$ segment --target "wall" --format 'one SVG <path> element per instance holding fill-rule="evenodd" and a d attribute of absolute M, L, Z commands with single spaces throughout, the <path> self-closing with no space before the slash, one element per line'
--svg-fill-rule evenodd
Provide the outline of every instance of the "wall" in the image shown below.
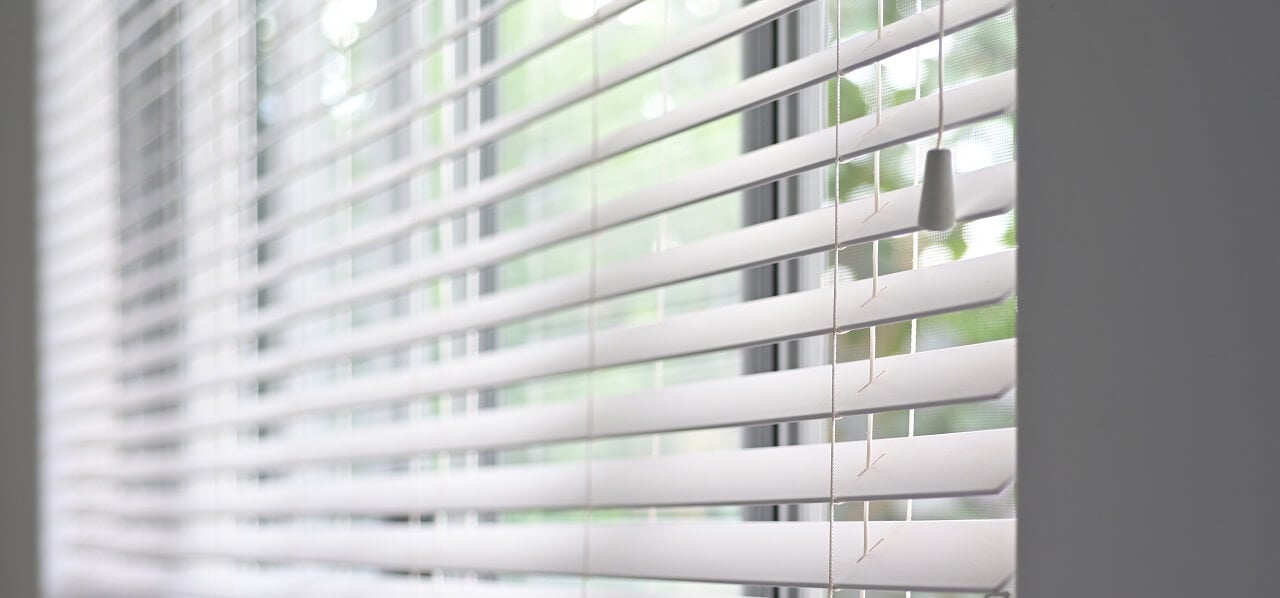
<path fill-rule="evenodd" d="M 0 594 L 14 598 L 37 597 L 38 561 L 37 557 L 38 511 L 37 425 L 35 327 L 34 129 L 34 0 L 10 0 L 4 3 L 4 19 L 0 23 L 0 114 Z"/>
<path fill-rule="evenodd" d="M 1276 384 L 1280 353 L 1278 202 L 1280 198 L 1280 51 L 1275 47 L 1280 4 L 1259 2 L 1177 2 L 1149 0 L 1024 0 L 1019 3 L 1020 51 L 1019 117 L 1020 169 L 1019 595 L 1037 598 L 1120 596 L 1276 596 L 1277 520 L 1276 479 L 1280 472 L 1280 392 Z"/>

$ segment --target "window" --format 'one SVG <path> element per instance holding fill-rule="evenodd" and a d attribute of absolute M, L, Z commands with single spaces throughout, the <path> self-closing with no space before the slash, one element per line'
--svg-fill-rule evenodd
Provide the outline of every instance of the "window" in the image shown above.
<path fill-rule="evenodd" d="M 227 596 L 824 596 L 828 585 L 878 596 L 984 594 L 1010 588 L 1013 571 L 1014 370 L 1014 30 L 1011 0 L 947 0 L 942 41 L 937 0 L 305 0 L 67 2 L 42 3 L 41 223 L 46 413 L 50 592 Z M 943 142 L 955 152 L 958 225 L 946 233 L 921 232 L 916 222 L 924 156 L 939 125 L 939 43 L 947 75 Z"/>

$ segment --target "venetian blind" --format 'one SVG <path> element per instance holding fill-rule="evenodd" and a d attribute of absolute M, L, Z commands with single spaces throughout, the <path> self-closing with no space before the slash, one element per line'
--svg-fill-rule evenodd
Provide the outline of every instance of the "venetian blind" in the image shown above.
<path fill-rule="evenodd" d="M 41 228 L 48 572 L 58 595 L 197 596 L 607 596 L 824 595 L 830 589 L 901 593 L 1002 591 L 1014 577 L 1014 523 L 1007 499 L 1014 472 L 1014 208 L 1012 23 L 1011 0 L 863 0 L 425 0 L 48 2 L 41 13 Z M 956 153 L 956 229 L 934 234 L 918 227 L 923 156 L 939 126 Z M 939 110 L 938 55 L 946 62 L 945 103 Z"/>

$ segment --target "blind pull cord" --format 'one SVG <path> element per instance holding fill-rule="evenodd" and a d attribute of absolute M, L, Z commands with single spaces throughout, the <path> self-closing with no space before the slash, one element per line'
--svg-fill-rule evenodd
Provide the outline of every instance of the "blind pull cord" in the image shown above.
<path fill-rule="evenodd" d="M 944 13 L 945 0 L 940 0 L 938 8 L 938 56 L 937 60 L 938 74 L 938 118 L 937 147 L 928 152 L 926 156 L 922 194 L 918 217 L 919 225 L 926 230 L 939 231 L 951 230 L 955 223 L 953 159 L 950 149 L 942 147 L 944 127 L 944 94 L 945 90 L 944 57 L 945 18 Z"/>
<path fill-rule="evenodd" d="M 838 322 L 840 253 L 840 218 L 839 213 L 842 195 L 841 183 L 840 132 L 842 105 L 842 74 L 841 39 L 843 10 L 840 0 L 836 0 L 835 31 L 835 131 L 833 230 L 832 246 L 833 260 L 831 326 L 831 356 L 829 441 L 828 564 L 828 598 L 835 597 L 834 558 L 836 507 L 836 476 L 837 408 L 837 377 L 839 328 Z M 869 501 L 863 501 L 862 524 L 863 548 L 857 562 L 862 562 L 883 539 L 871 543 Z M 872 446 L 874 419 L 869 413 L 867 419 L 867 452 L 864 473 L 874 464 Z M 873 275 L 872 298 L 877 297 L 878 281 L 878 242 L 873 242 Z M 876 212 L 880 207 L 878 153 L 876 151 L 872 174 L 876 178 L 874 197 Z M 881 102 L 879 90 L 879 77 L 880 65 L 876 63 L 877 90 L 876 120 L 878 124 L 881 117 Z M 878 8 L 877 38 L 883 34 L 882 8 Z M 875 330 L 873 326 L 870 330 L 872 362 L 874 358 Z M 873 362 L 868 381 L 863 390 L 875 379 Z M 865 596 L 865 591 L 861 591 L 860 596 Z"/>
<path fill-rule="evenodd" d="M 842 103 L 841 42 L 842 0 L 832 0 L 836 3 L 834 35 L 835 41 L 834 119 L 834 172 L 833 176 L 834 198 L 833 202 L 832 273 L 830 402 L 829 427 L 829 488 L 827 546 L 827 598 L 835 598 L 834 556 L 836 508 L 836 451 L 837 429 L 837 374 L 839 337 L 838 318 L 838 300 L 840 257 L 840 226 L 841 181 L 840 138 Z"/>
<path fill-rule="evenodd" d="M 879 212 L 882 206 L 881 199 L 881 152 L 877 149 L 873 154 L 873 216 Z M 882 124 L 883 100 L 882 77 L 882 63 L 876 60 L 873 70 L 876 97 L 875 110 L 875 124 L 877 128 Z M 879 272 L 880 240 L 872 240 L 872 276 L 871 299 L 875 299 L 880 291 Z M 869 329 L 868 387 L 872 384 L 876 376 L 876 327 L 872 325 Z M 883 0 L 877 0 L 877 43 L 883 39 Z M 867 414 L 867 469 L 871 464 L 871 446 L 873 414 Z"/>
<path fill-rule="evenodd" d="M 597 266 L 599 234 L 598 183 L 599 132 L 600 117 L 598 92 L 600 88 L 600 36 L 601 12 L 596 1 L 591 19 L 592 63 L 590 199 L 590 236 L 588 316 L 587 394 L 585 409 L 584 501 L 585 509 L 582 548 L 582 573 L 580 587 L 581 598 L 588 598 L 592 570 L 591 553 L 591 531 L 593 520 L 594 403 L 596 388 L 596 358 L 597 306 L 596 302 L 598 282 Z"/>
<path fill-rule="evenodd" d="M 868 413 L 865 417 L 865 461 L 863 470 L 858 474 L 859 477 L 868 472 L 879 458 L 874 456 L 874 435 L 875 413 Z M 872 543 L 870 529 L 870 513 L 871 501 L 865 499 L 862 504 L 862 553 L 858 561 L 861 562 L 882 540 Z M 878 376 L 876 368 L 877 342 L 877 326 L 871 326 L 868 330 L 868 376 L 866 384 L 859 391 L 860 393 L 870 387 Z M 875 120 L 877 128 L 882 122 L 883 103 L 882 66 L 881 61 L 876 61 L 873 70 L 876 97 L 875 110 Z M 873 153 L 873 185 L 874 213 L 878 213 L 882 207 L 881 198 L 881 152 L 878 150 Z M 880 290 L 879 273 L 880 240 L 872 241 L 872 284 L 870 301 L 877 298 Z M 878 42 L 883 38 L 884 18 L 884 0 L 878 0 L 876 8 L 877 12 L 876 36 Z M 866 593 L 863 589 L 859 594 L 861 598 L 865 598 Z"/>

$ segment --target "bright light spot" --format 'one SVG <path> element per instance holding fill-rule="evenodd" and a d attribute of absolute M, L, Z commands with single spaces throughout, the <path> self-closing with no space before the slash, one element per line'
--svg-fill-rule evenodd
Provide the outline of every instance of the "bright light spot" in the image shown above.
<path fill-rule="evenodd" d="M 337 119 L 344 120 L 350 120 L 358 113 L 368 109 L 373 105 L 375 99 L 368 93 L 362 93 L 340 102 L 333 106 L 330 111 L 331 116 Z"/>
<path fill-rule="evenodd" d="M 377 0 L 332 0 L 324 5 L 321 16 L 321 27 L 325 36 L 330 42 L 339 47 L 347 47 L 354 43 L 359 37 L 359 24 L 367 21 L 375 14 L 377 7 Z"/>
<path fill-rule="evenodd" d="M 322 19 L 322 27 L 324 35 L 335 47 L 347 47 L 354 43 L 358 37 L 358 28 L 337 11 L 331 11 L 326 7 Z"/>
<path fill-rule="evenodd" d="M 281 107 L 280 98 L 275 94 L 267 94 L 259 101 L 259 113 L 263 122 L 269 125 L 277 122 Z"/>
<path fill-rule="evenodd" d="M 377 0 L 347 0 L 348 13 L 352 20 L 358 24 L 365 23 L 375 15 L 377 10 L 378 5 Z"/>
<path fill-rule="evenodd" d="M 668 231 L 656 238 L 650 243 L 650 253 L 657 253 L 680 246 L 682 243 L 680 238 Z"/>
<path fill-rule="evenodd" d="M 322 71 L 324 78 L 349 78 L 349 64 L 345 55 L 337 52 L 329 52 L 326 56 Z"/>
<path fill-rule="evenodd" d="M 584 20 L 590 18 L 594 13 L 594 4 L 593 0 L 559 0 L 559 7 L 562 14 L 571 19 L 576 20 Z"/>
<path fill-rule="evenodd" d="M 653 1 L 647 1 L 636 5 L 625 11 L 618 18 L 619 22 L 625 25 L 634 26 L 649 24 L 655 21 L 655 7 Z"/>
<path fill-rule="evenodd" d="M 324 104 L 331 105 L 339 101 L 346 95 L 350 88 L 349 83 L 342 80 L 326 79 L 322 85 L 321 90 L 321 99 Z"/>
<path fill-rule="evenodd" d="M 999 215 L 970 222 L 964 227 L 963 234 L 967 247 L 964 258 L 977 257 L 998 252 L 1007 248 L 1004 242 L 1005 233 L 1012 226 L 1013 214 L 1006 213 Z"/>
<path fill-rule="evenodd" d="M 330 69 L 326 69 L 326 73 L 322 82 L 320 92 L 321 100 L 324 104 L 331 105 L 343 99 L 350 90 L 351 85 L 349 79 L 344 72 L 336 76 L 330 74 Z"/>
<path fill-rule="evenodd" d="M 919 75 L 917 58 L 914 52 L 905 52 L 893 56 L 882 62 L 882 71 L 889 86 L 893 89 L 914 89 Z"/>
<path fill-rule="evenodd" d="M 984 144 L 969 142 L 961 142 L 951 148 L 953 153 L 956 172 L 968 172 L 984 168 L 993 164 L 993 158 L 990 152 Z"/>
<path fill-rule="evenodd" d="M 320 92 L 321 100 L 324 104 L 332 105 L 343 99 L 351 89 L 349 63 L 344 55 L 336 52 L 329 52 L 322 70 L 322 78 Z"/>
<path fill-rule="evenodd" d="M 655 119 L 665 114 L 672 106 L 672 99 L 669 95 L 658 92 L 649 94 L 645 97 L 642 108 L 643 114 L 646 119 Z"/>
<path fill-rule="evenodd" d="M 919 47 L 922 60 L 932 61 L 936 63 L 938 54 L 938 42 L 935 40 Z M 955 43 L 954 35 L 943 38 L 943 50 L 944 56 L 951 53 Z M 949 83 L 948 87 L 952 86 Z"/>
<path fill-rule="evenodd" d="M 721 8 L 721 0 L 685 0 L 686 9 L 692 16 L 699 17 L 709 17 L 719 12 Z"/>
<path fill-rule="evenodd" d="M 931 59 L 936 60 L 938 48 L 936 40 L 920 45 L 919 49 L 922 59 Z"/>

